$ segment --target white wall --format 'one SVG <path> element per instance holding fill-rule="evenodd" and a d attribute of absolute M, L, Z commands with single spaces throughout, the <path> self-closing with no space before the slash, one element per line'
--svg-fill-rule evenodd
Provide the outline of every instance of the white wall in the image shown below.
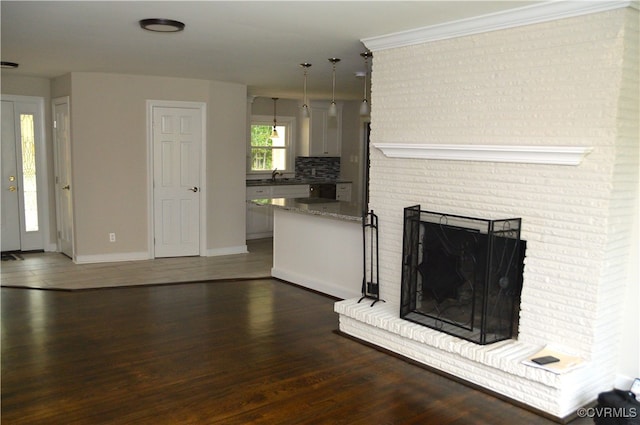
<path fill-rule="evenodd" d="M 358 201 L 363 199 L 363 190 L 364 183 L 363 179 L 364 169 L 364 126 L 368 119 L 360 116 L 359 112 L 361 101 L 346 101 L 343 107 L 343 123 L 342 146 L 341 175 L 341 179 L 352 181 L 352 201 Z"/>
<path fill-rule="evenodd" d="M 87 258 L 140 257 L 149 252 L 148 233 L 150 214 L 147 203 L 149 186 L 147 176 L 147 100 L 162 100 L 204 102 L 208 107 L 207 152 L 207 253 L 201 254 L 234 253 L 246 249 L 244 219 L 244 152 L 246 87 L 236 84 L 187 79 L 100 73 L 73 73 L 55 80 L 56 96 L 71 94 L 72 155 L 74 198 L 74 232 L 76 236 L 75 256 Z M 106 235 L 111 232 L 117 233 L 117 243 L 110 243 Z"/>
<path fill-rule="evenodd" d="M 245 184 L 246 131 L 248 124 L 246 118 L 246 87 L 242 85 L 212 81 L 209 86 L 208 114 L 209 112 L 208 128 L 207 171 L 209 192 L 207 196 L 208 224 L 208 255 L 236 253 L 246 248 L 246 230 L 245 223 L 246 207 Z"/>

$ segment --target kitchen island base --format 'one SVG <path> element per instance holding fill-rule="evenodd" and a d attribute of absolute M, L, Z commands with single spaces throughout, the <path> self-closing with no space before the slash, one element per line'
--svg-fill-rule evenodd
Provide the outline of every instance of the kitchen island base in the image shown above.
<path fill-rule="evenodd" d="M 337 298 L 346 299 L 361 296 L 362 280 L 363 280 L 362 225 L 360 221 L 344 220 L 332 217 L 315 215 L 275 208 L 274 213 L 273 262 L 272 276 Z"/>

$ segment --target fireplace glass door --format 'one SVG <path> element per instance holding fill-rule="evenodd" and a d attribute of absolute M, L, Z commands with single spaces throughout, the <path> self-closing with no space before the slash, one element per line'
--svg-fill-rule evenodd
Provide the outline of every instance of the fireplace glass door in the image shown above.
<path fill-rule="evenodd" d="M 401 305 L 401 317 L 443 332 L 481 344 L 486 344 L 514 337 L 521 289 L 524 252 L 524 243 L 520 239 L 520 219 L 489 220 L 458 216 L 420 210 L 420 206 L 405 208 Z"/>

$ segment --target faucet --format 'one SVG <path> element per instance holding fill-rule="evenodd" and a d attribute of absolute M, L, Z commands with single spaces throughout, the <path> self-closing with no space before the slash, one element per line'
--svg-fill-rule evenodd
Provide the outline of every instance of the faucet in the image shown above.
<path fill-rule="evenodd" d="M 276 180 L 276 176 L 280 175 L 281 176 L 284 174 L 276 170 L 278 169 L 276 168 L 272 171 L 271 178 L 272 182 L 275 182 Z"/>

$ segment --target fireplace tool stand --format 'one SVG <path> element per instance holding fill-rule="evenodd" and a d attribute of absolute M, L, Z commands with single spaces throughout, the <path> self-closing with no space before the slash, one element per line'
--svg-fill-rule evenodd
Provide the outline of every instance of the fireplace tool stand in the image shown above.
<path fill-rule="evenodd" d="M 379 298 L 379 265 L 378 261 L 379 257 L 378 248 L 378 218 L 372 210 L 363 216 L 363 271 L 362 296 L 357 303 L 359 303 L 364 299 L 373 299 L 372 306 L 379 301 L 385 302 Z M 370 266 L 369 275 L 367 275 L 367 259 L 368 255 L 370 259 Z M 367 236 L 368 235 L 369 243 L 367 247 Z"/>

